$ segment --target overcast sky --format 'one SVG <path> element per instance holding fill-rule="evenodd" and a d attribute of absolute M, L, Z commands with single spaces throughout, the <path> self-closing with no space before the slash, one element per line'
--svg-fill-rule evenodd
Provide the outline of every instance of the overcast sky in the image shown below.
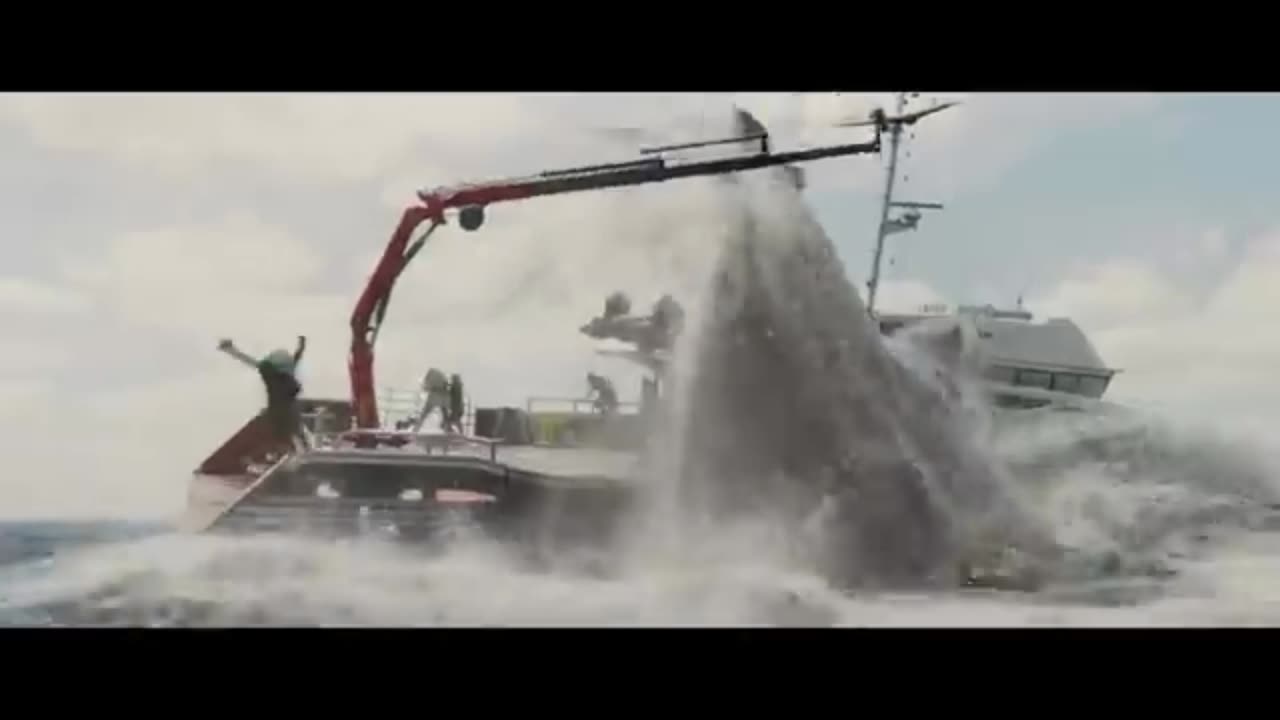
<path fill-rule="evenodd" d="M 6 239 L 0 273 L 0 313 L 10 348 L 0 359 L 0 436 L 7 463 L 0 481 L 0 516 L 176 514 L 192 468 L 262 404 L 257 377 L 213 350 L 223 335 L 257 355 L 306 335 L 312 340 L 302 373 L 309 395 L 346 396 L 346 319 L 402 208 L 421 187 L 629 157 L 648 138 L 699 138 L 722 133 L 730 100 L 756 112 L 783 145 L 847 140 L 858 132 L 830 130 L 831 121 L 866 114 L 882 96 L 834 95 L 517 96 L 213 95 L 0 95 L 0 219 Z M 1280 170 L 1272 129 L 1280 125 L 1280 99 L 1270 95 L 1018 95 L 963 96 L 964 106 L 927 120 L 908 144 L 901 198 L 946 203 L 913 233 L 892 237 L 882 304 L 907 310 L 925 301 L 1014 303 L 1019 296 L 1039 315 L 1070 315 L 1089 331 L 1107 362 L 1126 371 L 1113 387 L 1116 399 L 1269 421 L 1280 392 L 1271 371 L 1280 355 L 1273 301 L 1280 287 L 1280 217 L 1273 201 Z M 689 287 L 720 224 L 716 197 L 705 183 L 690 183 L 492 208 L 481 233 L 443 229 L 405 273 L 378 347 L 379 384 L 412 385 L 430 364 L 464 373 L 477 400 L 522 404 L 526 394 L 578 395 L 587 369 L 615 370 L 576 331 L 612 289 L 628 290 L 639 306 Z M 857 156 L 811 166 L 808 199 L 840 247 L 850 276 L 862 289 L 868 270 L 883 161 Z"/>

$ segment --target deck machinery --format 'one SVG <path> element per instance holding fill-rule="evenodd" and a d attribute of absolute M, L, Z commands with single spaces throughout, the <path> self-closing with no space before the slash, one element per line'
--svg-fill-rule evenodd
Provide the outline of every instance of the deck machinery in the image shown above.
<path fill-rule="evenodd" d="M 382 530 L 404 538 L 430 537 L 462 518 L 501 538 L 566 540 L 605 537 L 633 498 L 642 469 L 647 412 L 617 412 L 603 415 L 572 409 L 567 413 L 542 413 L 533 408 L 477 408 L 470 417 L 470 432 L 415 432 L 393 429 L 380 422 L 373 370 L 375 342 L 384 322 L 395 282 L 429 237 L 451 215 L 465 231 L 481 228 L 488 205 L 525 199 L 780 167 L 799 185 L 803 176 L 796 163 L 879 152 L 882 130 L 911 119 L 876 116 L 872 141 L 781 152 L 771 151 L 767 130 L 748 114 L 739 110 L 739 135 L 726 139 L 645 149 L 640 160 L 544 172 L 537 175 L 423 191 L 403 213 L 350 318 L 349 400 L 303 400 L 305 423 L 316 440 L 314 449 L 298 454 L 274 444 L 263 416 L 253 417 L 200 464 L 190 485 L 187 526 L 194 531 L 269 531 L 332 534 Z M 615 308 L 581 329 L 588 337 L 615 337 L 636 347 L 629 355 L 656 373 L 645 389 L 653 401 L 665 349 L 645 341 L 652 319 L 630 317 Z M 739 147 L 726 156 L 707 160 L 679 160 L 667 154 L 690 148 L 732 144 Z M 552 432 L 569 424 L 578 432 Z M 413 233 L 425 224 L 425 232 L 414 240 Z"/>

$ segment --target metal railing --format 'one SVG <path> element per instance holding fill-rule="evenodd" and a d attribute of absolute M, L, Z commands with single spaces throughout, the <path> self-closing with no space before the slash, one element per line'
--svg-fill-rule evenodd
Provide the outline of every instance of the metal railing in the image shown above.
<path fill-rule="evenodd" d="M 578 415 L 588 415 L 597 414 L 594 400 L 579 398 L 541 397 L 531 397 L 526 402 L 526 411 L 531 414 L 538 412 L 550 413 L 563 412 Z M 640 409 L 640 404 L 633 401 L 623 401 L 618 403 L 617 410 L 621 412 L 625 409 L 631 411 L 622 414 L 638 413 Z M 558 404 L 560 409 L 548 408 L 547 405 Z M 543 406 L 535 409 L 539 405 Z"/>
<path fill-rule="evenodd" d="M 420 389 L 406 390 L 405 389 L 385 389 L 379 396 L 378 405 L 382 410 L 381 427 L 394 427 L 397 421 L 416 416 L 428 398 L 428 393 Z M 464 408 L 460 428 L 463 434 L 470 435 L 474 427 L 474 409 L 470 396 L 464 397 Z"/>
<path fill-rule="evenodd" d="M 465 447 L 487 451 L 490 461 L 496 461 L 497 447 L 503 443 L 499 440 L 479 437 L 465 433 L 434 433 L 373 429 L 352 429 L 335 434 L 334 439 L 339 442 L 348 442 L 355 446 L 360 438 L 369 438 L 380 444 L 397 444 L 403 446 L 412 446 L 422 450 L 429 454 L 449 454 L 450 450 Z"/>

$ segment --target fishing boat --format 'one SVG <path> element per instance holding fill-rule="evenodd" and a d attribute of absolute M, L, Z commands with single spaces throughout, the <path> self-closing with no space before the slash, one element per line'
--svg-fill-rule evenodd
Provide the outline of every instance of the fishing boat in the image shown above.
<path fill-rule="evenodd" d="M 471 407 L 463 398 L 446 413 L 458 422 L 438 431 L 423 429 L 424 392 L 375 395 L 373 350 L 396 281 L 433 232 L 453 216 L 465 231 L 479 230 L 490 205 L 545 196 L 642 185 L 694 177 L 721 176 L 767 168 L 782 168 L 798 187 L 803 181 L 799 163 L 878 152 L 884 123 L 875 126 L 872 140 L 776 153 L 761 123 L 739 110 L 739 134 L 731 138 L 644 149 L 640 160 L 549 171 L 530 176 L 423 191 L 404 213 L 357 303 L 350 322 L 349 399 L 303 399 L 304 423 L 314 442 L 305 452 L 278 444 L 261 414 L 250 419 L 202 461 L 191 478 L 186 527 L 197 532 L 273 532 L 333 534 L 374 531 L 411 539 L 433 537 L 462 525 L 482 524 L 490 536 L 530 545 L 578 541 L 607 542 L 619 516 L 634 500 L 644 472 L 644 448 L 653 407 L 661 400 L 661 374 L 671 336 L 670 299 L 661 299 L 649 316 L 631 316 L 629 302 L 610 297 L 604 313 L 579 329 L 591 338 L 619 340 L 632 346 L 621 354 L 653 371 L 645 380 L 642 403 L 601 409 L 572 400 L 533 398 L 523 407 Z M 752 149 L 708 160 L 681 160 L 669 154 L 691 148 L 726 144 Z M 414 240 L 412 235 L 425 223 L 426 231 Z"/>

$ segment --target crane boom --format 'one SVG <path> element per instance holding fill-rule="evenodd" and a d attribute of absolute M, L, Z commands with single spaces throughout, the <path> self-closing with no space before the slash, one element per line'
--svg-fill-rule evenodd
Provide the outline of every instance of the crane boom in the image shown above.
<path fill-rule="evenodd" d="M 406 208 L 350 317 L 351 343 L 348 363 L 354 416 L 358 429 L 376 429 L 379 425 L 373 369 L 373 347 L 397 279 L 434 229 L 444 223 L 445 210 L 459 209 L 459 222 L 465 230 L 476 230 L 483 222 L 486 205 L 544 196 L 656 183 L 676 179 L 727 174 L 828 158 L 879 152 L 880 144 L 878 127 L 873 141 L 774 153 L 764 151 L 746 155 L 700 161 L 669 161 L 660 157 L 648 159 L 543 172 L 533 176 L 471 184 L 418 192 L 419 203 Z M 410 239 L 415 230 L 426 221 L 432 222 L 427 233 L 411 244 Z M 759 139 L 758 137 L 733 138 L 724 142 Z"/>

